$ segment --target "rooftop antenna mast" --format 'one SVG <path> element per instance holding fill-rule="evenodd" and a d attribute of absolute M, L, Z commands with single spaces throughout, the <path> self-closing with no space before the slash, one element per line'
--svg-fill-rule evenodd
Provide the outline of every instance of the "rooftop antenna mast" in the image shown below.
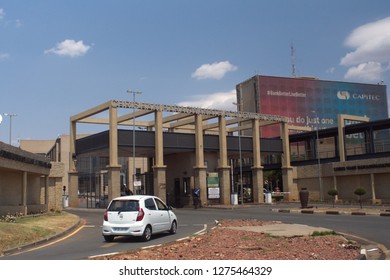
<path fill-rule="evenodd" d="M 292 73 L 292 77 L 296 77 L 296 73 L 295 58 L 295 50 L 293 44 L 292 42 L 290 47 L 291 49 L 291 61 Z"/>

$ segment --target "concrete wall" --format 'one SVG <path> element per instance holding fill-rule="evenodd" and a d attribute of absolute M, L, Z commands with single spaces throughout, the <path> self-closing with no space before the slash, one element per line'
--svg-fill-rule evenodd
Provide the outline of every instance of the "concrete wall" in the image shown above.
<path fill-rule="evenodd" d="M 50 171 L 49 177 L 48 192 L 48 199 L 47 206 L 49 211 L 59 210 L 63 209 L 62 205 L 63 193 L 63 186 L 66 186 L 64 180 L 63 182 L 63 178 L 68 176 L 64 176 L 65 172 L 65 165 L 64 163 L 56 162 L 52 162 L 52 167 Z M 66 194 L 68 190 L 69 189 L 67 189 Z"/>

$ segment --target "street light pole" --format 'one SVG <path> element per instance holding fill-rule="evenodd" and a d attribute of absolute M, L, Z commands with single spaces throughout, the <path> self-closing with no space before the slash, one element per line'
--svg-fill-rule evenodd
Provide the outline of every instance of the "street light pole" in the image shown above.
<path fill-rule="evenodd" d="M 241 201 L 242 206 L 244 202 L 243 184 L 243 179 L 242 162 L 242 156 L 241 139 L 241 131 L 239 128 L 238 132 L 239 150 L 239 162 L 240 182 Z M 236 103 L 233 103 L 233 105 L 237 105 L 238 107 L 238 113 L 241 109 L 241 104 Z M 241 103 L 241 97 L 240 99 L 240 103 Z M 239 126 L 241 125 L 239 124 L 238 124 Z M 240 93 L 241 95 L 241 92 Z"/>
<path fill-rule="evenodd" d="M 9 135 L 9 143 L 11 146 L 12 134 L 12 117 L 18 116 L 16 115 L 18 114 L 14 114 L 4 113 L 4 116 L 8 116 L 10 118 L 10 122 Z"/>
<path fill-rule="evenodd" d="M 135 99 L 135 95 L 138 94 L 142 94 L 142 92 L 140 91 L 127 90 L 127 93 L 133 94 L 133 139 L 132 143 L 133 141 L 132 147 L 133 145 L 133 169 L 132 179 L 133 189 L 133 194 L 135 194 L 135 180 L 136 176 L 135 159 L 135 105 L 134 107 Z"/>
<path fill-rule="evenodd" d="M 244 201 L 243 184 L 243 179 L 242 162 L 242 156 L 241 139 L 241 130 L 238 131 L 239 135 L 239 150 L 240 166 L 240 181 L 241 197 L 241 203 L 243 206 Z"/>

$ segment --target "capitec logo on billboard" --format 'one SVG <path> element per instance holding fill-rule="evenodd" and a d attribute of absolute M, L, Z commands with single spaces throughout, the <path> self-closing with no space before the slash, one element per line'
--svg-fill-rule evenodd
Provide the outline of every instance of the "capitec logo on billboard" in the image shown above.
<path fill-rule="evenodd" d="M 371 100 L 376 101 L 380 101 L 381 99 L 379 95 L 367 94 L 361 94 L 355 93 L 351 94 L 350 92 L 346 91 L 338 91 L 337 94 L 338 99 L 343 100 L 348 100 L 352 97 L 354 99 Z"/>

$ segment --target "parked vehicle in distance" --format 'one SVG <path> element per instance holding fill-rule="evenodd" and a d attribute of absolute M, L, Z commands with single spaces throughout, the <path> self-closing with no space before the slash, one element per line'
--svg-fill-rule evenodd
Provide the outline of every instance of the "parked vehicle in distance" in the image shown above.
<path fill-rule="evenodd" d="M 122 196 L 112 200 L 105 211 L 102 230 L 103 237 L 108 242 L 113 241 L 116 236 L 139 236 L 145 241 L 150 241 L 152 234 L 168 231 L 172 234 L 176 234 L 178 223 L 177 218 L 171 207 L 167 206 L 162 200 L 157 197 L 148 195 L 132 195 L 128 196 Z"/>

